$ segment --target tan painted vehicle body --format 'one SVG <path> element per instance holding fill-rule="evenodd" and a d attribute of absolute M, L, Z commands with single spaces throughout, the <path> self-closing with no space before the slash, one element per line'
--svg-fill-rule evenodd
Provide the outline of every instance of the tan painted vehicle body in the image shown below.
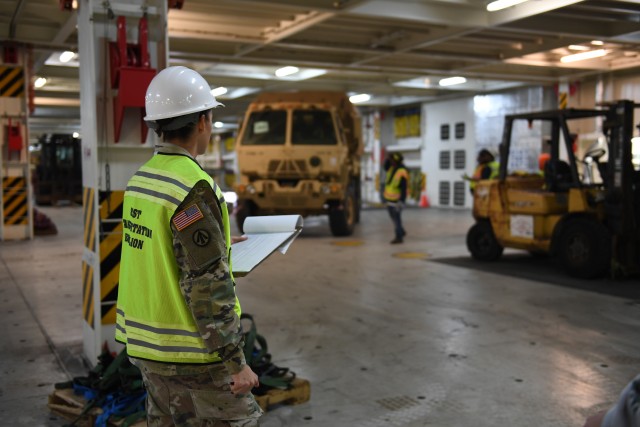
<path fill-rule="evenodd" d="M 332 233 L 336 235 L 350 235 L 359 219 L 360 203 L 360 156 L 362 152 L 362 132 L 359 114 L 344 92 L 296 92 L 292 93 L 263 93 L 248 108 L 237 138 L 236 149 L 240 179 L 235 188 L 238 195 L 236 217 L 240 230 L 246 216 L 277 214 L 328 215 Z"/>

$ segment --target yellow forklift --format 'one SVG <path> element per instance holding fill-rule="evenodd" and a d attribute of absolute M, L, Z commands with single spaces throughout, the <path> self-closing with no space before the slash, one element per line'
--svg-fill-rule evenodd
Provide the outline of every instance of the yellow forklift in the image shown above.
<path fill-rule="evenodd" d="M 555 257 L 561 266 L 571 277 L 592 278 L 610 274 L 615 277 L 637 274 L 640 270 L 640 172 L 632 161 L 633 113 L 640 105 L 624 99 L 600 109 L 587 110 L 577 109 L 554 110 L 506 116 L 502 142 L 500 146 L 500 173 L 498 179 L 479 181 L 474 190 L 473 215 L 476 221 L 467 234 L 467 246 L 473 258 L 483 261 L 494 261 L 500 257 L 505 247 L 527 250 L 535 255 L 545 254 Z M 509 173 L 508 168 L 512 142 L 512 130 L 516 121 L 526 121 L 530 125 L 536 121 L 543 121 L 551 130 L 549 145 L 550 157 L 540 174 Z M 577 160 L 572 146 L 573 140 L 569 127 L 570 121 L 601 117 L 606 144 L 594 146 L 585 153 L 582 160 Z M 594 167 L 599 173 L 602 180 L 594 181 Z M 560 159 L 563 150 L 568 161 Z M 560 149 L 562 143 L 566 150 Z"/>

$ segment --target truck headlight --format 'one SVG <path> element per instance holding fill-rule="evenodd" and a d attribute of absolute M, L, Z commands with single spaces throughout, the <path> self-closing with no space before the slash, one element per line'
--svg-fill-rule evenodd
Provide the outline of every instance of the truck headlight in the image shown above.
<path fill-rule="evenodd" d="M 232 191 L 228 191 L 223 193 L 225 201 L 230 204 L 235 205 L 235 204 L 237 201 L 238 197 L 236 193 Z"/>

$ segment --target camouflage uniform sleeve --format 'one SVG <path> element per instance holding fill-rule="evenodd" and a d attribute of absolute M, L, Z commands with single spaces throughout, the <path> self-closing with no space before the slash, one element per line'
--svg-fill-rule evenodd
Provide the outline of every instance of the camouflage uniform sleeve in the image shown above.
<path fill-rule="evenodd" d="M 243 337 L 241 323 L 234 309 L 236 302 L 234 283 L 230 274 L 222 217 L 217 197 L 206 181 L 199 181 L 175 212 L 171 221 L 174 252 L 180 273 L 180 288 L 185 301 L 191 312 L 200 333 L 210 351 L 217 351 L 230 374 L 238 373 L 246 363 L 243 352 Z"/>

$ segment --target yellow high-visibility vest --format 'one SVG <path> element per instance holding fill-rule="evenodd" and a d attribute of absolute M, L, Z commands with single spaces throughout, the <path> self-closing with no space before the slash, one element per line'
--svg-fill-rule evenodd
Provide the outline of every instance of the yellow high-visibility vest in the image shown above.
<path fill-rule="evenodd" d="M 470 181 L 470 187 L 472 191 L 477 184 L 477 180 L 481 180 L 482 170 L 487 166 L 491 168 L 491 173 L 488 179 L 496 179 L 499 175 L 499 162 L 493 161 L 486 164 L 481 164 L 477 166 L 474 172 L 473 177 L 475 179 Z"/>
<path fill-rule="evenodd" d="M 383 195 L 385 200 L 391 202 L 397 202 L 399 199 L 400 201 L 401 193 L 400 183 L 403 178 L 406 179 L 408 186 L 409 177 L 408 170 L 404 167 L 400 166 L 392 174 L 388 174 Z"/>
<path fill-rule="evenodd" d="M 227 250 L 227 261 L 231 270 L 229 249 L 231 245 L 228 210 L 221 191 L 208 174 L 192 159 L 183 155 L 169 155 L 157 154 L 138 170 L 128 183 L 123 203 L 123 220 L 124 224 L 116 320 L 116 340 L 126 345 L 129 356 L 163 362 L 186 363 L 211 363 L 220 361 L 218 354 L 208 349 L 198 330 L 190 310 L 180 290 L 179 279 L 180 272 L 173 252 L 173 236 L 170 224 L 172 216 L 197 182 L 205 180 L 212 188 L 220 202 Z M 241 313 L 240 305 L 236 297 L 234 310 L 239 317 Z"/>

